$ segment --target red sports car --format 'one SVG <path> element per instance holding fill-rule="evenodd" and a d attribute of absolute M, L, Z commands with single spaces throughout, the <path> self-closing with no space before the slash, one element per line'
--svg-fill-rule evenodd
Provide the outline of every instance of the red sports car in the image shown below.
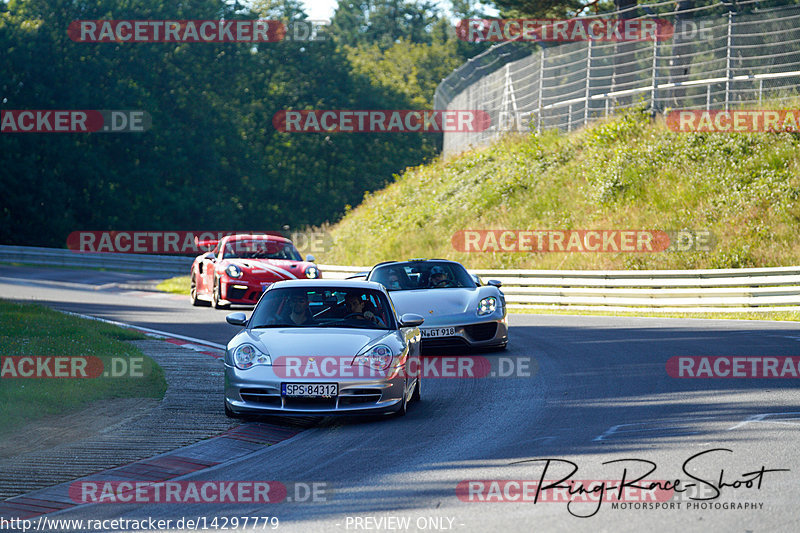
<path fill-rule="evenodd" d="M 264 290 L 273 283 L 281 280 L 322 278 L 321 273 L 314 263 L 314 257 L 309 254 L 304 262 L 301 256 L 290 240 L 280 236 L 263 234 L 239 234 L 226 236 L 219 240 L 198 241 L 199 247 L 214 247 L 210 252 L 199 256 L 194 260 L 191 271 L 191 301 L 194 306 L 212 305 L 216 308 L 227 307 L 231 304 L 253 305 L 257 303 Z"/>

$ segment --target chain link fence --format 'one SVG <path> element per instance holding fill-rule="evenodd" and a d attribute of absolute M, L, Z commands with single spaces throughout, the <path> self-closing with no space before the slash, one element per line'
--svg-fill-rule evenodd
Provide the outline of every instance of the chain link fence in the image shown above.
<path fill-rule="evenodd" d="M 800 5 L 795 4 L 769 7 L 763 1 L 721 2 L 690 9 L 679 9 L 694 2 L 673 1 L 639 5 L 632 9 L 601 15 L 605 19 L 661 19 L 671 22 L 674 32 L 668 40 L 615 42 L 589 41 L 563 43 L 532 43 L 512 41 L 496 45 L 455 70 L 437 88 L 434 99 L 435 109 L 480 109 L 488 112 L 492 119 L 490 128 L 480 132 L 446 132 L 443 149 L 445 156 L 490 143 L 506 131 L 527 131 L 551 128 L 568 131 L 625 108 L 643 105 L 658 113 L 667 109 L 727 109 L 738 105 L 793 97 L 800 82 Z"/>

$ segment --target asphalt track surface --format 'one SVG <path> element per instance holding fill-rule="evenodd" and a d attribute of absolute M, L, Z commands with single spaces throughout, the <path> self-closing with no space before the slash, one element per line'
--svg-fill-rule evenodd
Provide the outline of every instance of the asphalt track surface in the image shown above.
<path fill-rule="evenodd" d="M 323 419 L 295 437 L 238 460 L 186 476 L 182 480 L 251 481 L 276 480 L 285 484 L 322 482 L 328 490 L 325 501 L 260 504 L 90 504 L 48 515 L 52 518 L 101 519 L 163 519 L 268 516 L 281 520 L 277 531 L 655 531 L 800 531 L 800 402 L 797 379 L 674 379 L 664 369 L 669 357 L 687 355 L 800 356 L 800 326 L 796 323 L 642 318 L 512 315 L 509 349 L 505 352 L 480 354 L 488 358 L 531 359 L 535 370 L 530 377 L 425 379 L 422 403 L 412 404 L 405 419 Z M 131 274 L 0 266 L 0 293 L 6 299 L 35 300 L 55 308 L 102 317 L 223 344 L 238 330 L 224 322 L 225 311 L 191 307 L 186 298 L 121 289 L 115 283 L 150 277 Z M 627 466 L 629 478 L 650 468 L 642 462 L 606 463 L 624 459 L 650 460 L 657 469 L 645 479 L 690 481 L 689 473 L 706 482 L 672 499 L 675 508 L 614 509 L 611 502 L 567 505 L 563 502 L 462 502 L 455 490 L 465 480 L 539 480 L 546 458 L 570 461 L 579 468 L 571 480 L 619 480 Z M 760 486 L 723 487 L 718 497 L 706 501 L 688 500 L 715 496 L 710 486 L 752 479 L 761 468 L 790 470 L 763 473 Z M 562 479 L 572 467 L 553 461 L 544 479 Z"/>

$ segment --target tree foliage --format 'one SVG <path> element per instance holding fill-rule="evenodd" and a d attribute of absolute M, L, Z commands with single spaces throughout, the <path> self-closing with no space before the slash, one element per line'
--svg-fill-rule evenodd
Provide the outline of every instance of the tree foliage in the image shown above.
<path fill-rule="evenodd" d="M 287 224 L 294 227 L 338 220 L 347 205 L 359 204 L 365 192 L 382 188 L 399 172 L 433 158 L 439 139 L 429 134 L 347 133 L 281 133 L 271 125 L 274 114 L 285 109 L 411 109 L 429 106 L 436 84 L 464 59 L 464 54 L 432 2 L 385 1 L 341 2 L 325 40 L 251 44 L 218 43 L 79 43 L 69 40 L 66 29 L 72 20 L 133 19 L 306 18 L 297 0 L 265 0 L 249 5 L 212 0 L 183 3 L 147 0 L 11 0 L 0 5 L 0 109 L 142 109 L 153 117 L 152 129 L 144 133 L 0 133 L 0 243 L 63 246 L 69 232 L 83 230 L 208 229 L 275 229 Z"/>

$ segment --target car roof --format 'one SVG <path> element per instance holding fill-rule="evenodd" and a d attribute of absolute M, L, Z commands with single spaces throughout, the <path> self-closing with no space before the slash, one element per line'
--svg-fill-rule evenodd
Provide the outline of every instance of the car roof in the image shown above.
<path fill-rule="evenodd" d="M 254 239 L 259 240 L 265 240 L 279 242 L 291 243 L 291 240 L 282 236 L 278 235 L 270 234 L 235 234 L 223 237 L 228 242 L 233 241 Z"/>
<path fill-rule="evenodd" d="M 386 292 L 384 286 L 380 283 L 369 281 L 347 280 L 313 279 L 299 279 L 295 280 L 286 280 L 277 282 L 270 286 L 270 289 L 275 288 L 299 288 L 303 287 L 318 288 L 323 287 L 349 289 L 364 289 L 377 290 L 382 292 Z"/>
<path fill-rule="evenodd" d="M 445 259 L 420 259 L 416 258 L 403 261 L 385 261 L 377 264 L 373 266 L 371 270 L 373 270 L 376 268 L 391 264 L 399 265 L 403 264 L 416 263 L 446 263 L 457 264 L 463 267 L 459 262 L 451 260 Z"/>

